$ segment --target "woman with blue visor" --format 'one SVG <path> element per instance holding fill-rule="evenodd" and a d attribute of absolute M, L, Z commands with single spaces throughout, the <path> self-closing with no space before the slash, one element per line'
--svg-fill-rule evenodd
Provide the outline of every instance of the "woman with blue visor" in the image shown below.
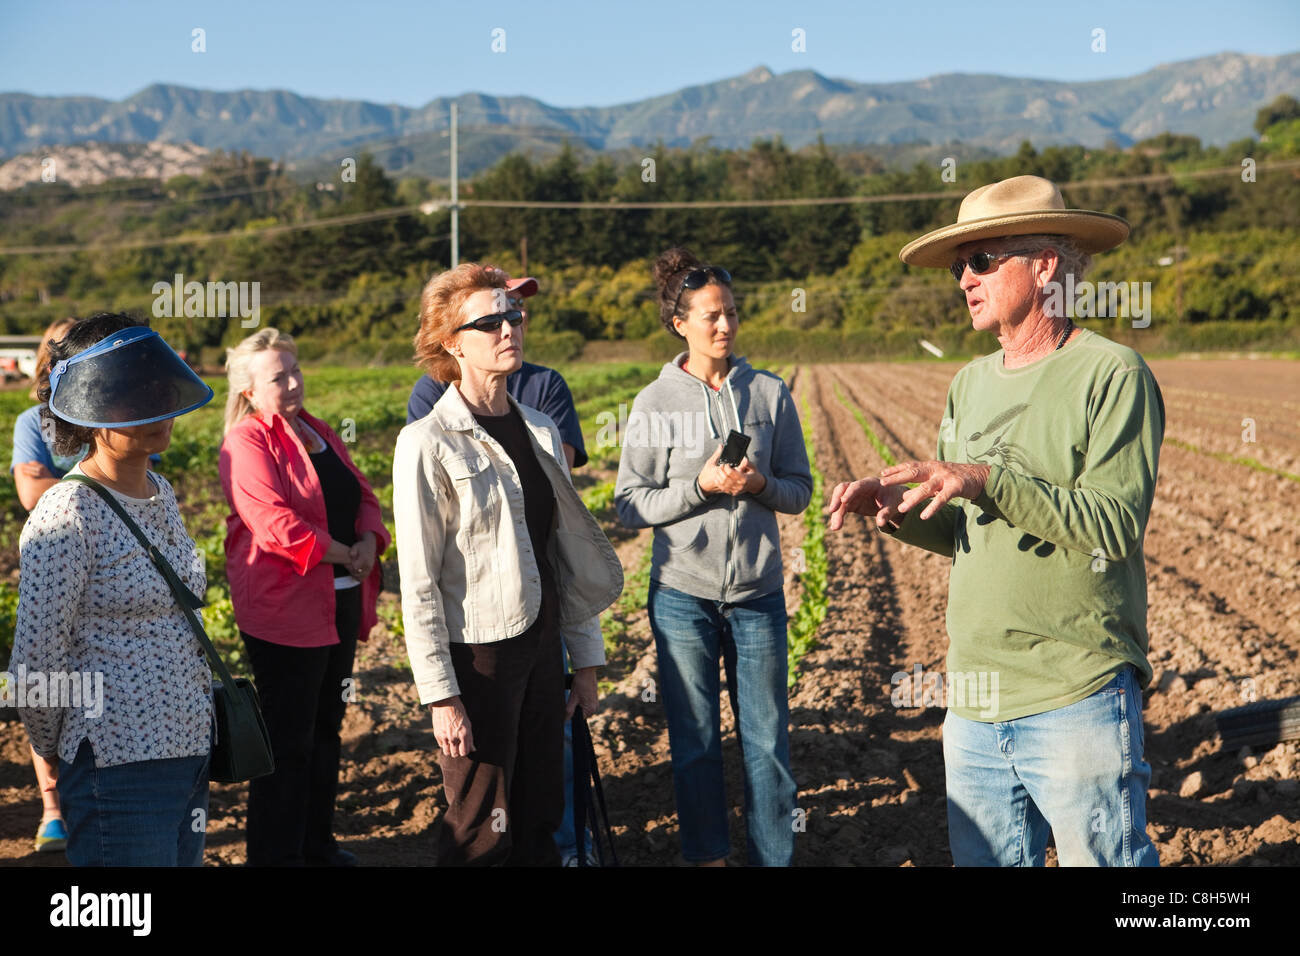
<path fill-rule="evenodd" d="M 196 866 L 202 863 L 207 807 L 212 718 L 211 674 L 202 649 L 169 586 L 133 533 L 94 487 L 74 479 L 60 482 L 42 495 L 21 533 L 19 603 L 10 672 L 18 683 L 18 710 L 36 751 L 55 780 L 68 830 L 67 857 L 75 866 Z M 214 393 L 156 333 L 129 316 L 101 313 L 76 323 L 51 349 L 50 381 L 38 390 L 43 426 L 61 455 L 89 445 L 88 454 L 70 471 L 102 486 L 138 526 L 194 594 L 204 594 L 205 576 L 200 552 L 184 528 L 171 484 L 149 468 L 150 456 L 167 448 L 174 419 L 209 402 Z"/>

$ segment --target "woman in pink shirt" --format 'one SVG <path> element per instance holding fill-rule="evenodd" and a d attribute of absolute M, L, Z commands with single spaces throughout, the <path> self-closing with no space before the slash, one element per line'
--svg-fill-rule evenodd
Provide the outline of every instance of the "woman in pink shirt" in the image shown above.
<path fill-rule="evenodd" d="M 225 547 L 234 613 L 252 666 L 276 761 L 275 773 L 250 781 L 246 858 L 249 865 L 356 865 L 355 856 L 338 847 L 332 832 L 340 753 L 339 737 L 357 640 L 365 640 L 375 622 L 380 573 L 377 558 L 390 544 L 376 496 L 332 428 L 303 410 L 303 378 L 291 338 L 267 327 L 227 351 L 229 394 L 219 468 L 224 491 L 230 506 Z"/>

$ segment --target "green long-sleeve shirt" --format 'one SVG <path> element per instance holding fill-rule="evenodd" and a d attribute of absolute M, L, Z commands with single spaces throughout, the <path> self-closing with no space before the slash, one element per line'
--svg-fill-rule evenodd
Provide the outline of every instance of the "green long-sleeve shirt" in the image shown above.
<path fill-rule="evenodd" d="M 1165 419 L 1163 400 L 1152 373 L 1137 352 L 1085 330 L 1077 339 L 1051 355 L 1022 368 L 1004 369 L 1002 350 L 964 366 L 950 385 L 937 451 L 938 460 L 990 465 L 985 491 L 974 500 L 954 499 L 927 521 L 920 520 L 921 505 L 910 510 L 895 537 L 952 558 L 947 615 L 949 706 L 960 718 L 997 722 L 1049 711 L 1081 700 L 1105 685 L 1126 662 L 1134 664 L 1144 687 L 1149 681 L 1146 580 L 1142 542 L 1154 492 Z"/>

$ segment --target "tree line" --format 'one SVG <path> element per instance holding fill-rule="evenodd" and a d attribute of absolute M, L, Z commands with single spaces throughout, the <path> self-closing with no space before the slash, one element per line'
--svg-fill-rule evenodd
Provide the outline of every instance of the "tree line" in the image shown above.
<path fill-rule="evenodd" d="M 546 162 L 513 153 L 462 186 L 462 198 L 601 203 L 600 210 L 465 208 L 460 215 L 461 259 L 491 261 L 541 277 L 545 293 L 534 302 L 536 340 L 569 352 L 584 339 L 642 338 L 657 332 L 648 264 L 660 250 L 680 242 L 733 271 L 747 322 L 787 330 L 886 335 L 912 325 L 935 328 L 962 324 L 961 302 L 933 270 L 908 270 L 895 256 L 907 239 L 953 220 L 960 197 L 980 184 L 1031 173 L 1064 183 L 1173 174 L 1171 178 L 1065 189 L 1067 204 L 1119 214 L 1135 226 L 1130 244 L 1098 261 L 1135 281 L 1151 275 L 1168 294 L 1164 318 L 1179 325 L 1226 321 L 1296 324 L 1300 314 L 1295 258 L 1300 177 L 1295 170 L 1254 170 L 1252 166 L 1300 156 L 1300 102 L 1282 96 L 1258 113 L 1255 136 L 1219 148 L 1168 132 L 1127 147 L 1031 146 L 1000 158 L 952 145 L 944 156 L 906 168 L 887 168 L 870 149 L 815 145 L 795 150 L 778 140 L 759 140 L 746 149 L 656 147 L 626 161 L 602 155 L 586 163 L 568 146 Z M 446 183 L 418 178 L 393 179 L 367 154 L 332 182 L 300 183 L 282 165 L 265 158 L 218 152 L 202 175 L 78 188 L 41 182 L 0 195 L 5 247 L 81 244 L 83 251 L 0 256 L 0 316 L 7 332 L 32 332 L 56 317 L 108 307 L 151 313 L 153 285 L 181 273 L 188 281 L 260 282 L 263 321 L 309 337 L 320 351 L 382 361 L 408 358 L 420 286 L 450 261 L 449 214 L 446 209 L 263 236 L 264 229 L 446 199 Z M 927 193 L 944 196 L 899 202 L 750 208 L 621 209 L 619 204 L 647 201 L 703 202 Z M 188 348 L 213 351 L 247 333 L 237 321 L 179 316 L 154 323 Z M 112 248 L 125 241 L 215 233 L 235 235 L 205 242 Z M 805 291 L 803 311 L 791 304 L 796 287 Z M 1232 172 L 1199 178 L 1195 173 L 1222 167 Z M 1158 262 L 1173 261 L 1177 280 Z"/>

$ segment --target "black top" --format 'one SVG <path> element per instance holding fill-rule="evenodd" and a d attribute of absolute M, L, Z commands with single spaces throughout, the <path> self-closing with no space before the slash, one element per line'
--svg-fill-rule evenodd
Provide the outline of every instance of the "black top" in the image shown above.
<path fill-rule="evenodd" d="M 504 416 L 473 415 L 479 424 L 500 444 L 515 466 L 523 492 L 525 520 L 541 580 L 542 606 L 537 619 L 526 634 L 539 627 L 553 627 L 558 617 L 558 598 L 554 573 L 547 555 L 555 513 L 555 498 L 550 482 L 535 452 L 526 425 L 518 412 L 513 408 Z"/>
<path fill-rule="evenodd" d="M 321 484 L 326 506 L 328 529 L 331 537 L 345 545 L 355 544 L 358 539 L 355 528 L 361 501 L 361 490 L 359 480 L 326 441 L 324 450 L 309 453 L 310 460 Z M 334 564 L 334 578 L 344 577 L 349 574 L 344 565 Z"/>
<path fill-rule="evenodd" d="M 562 376 L 556 370 L 523 361 L 520 369 L 509 374 L 506 379 L 506 391 L 520 405 L 537 409 L 550 417 L 556 426 L 563 442 L 573 447 L 575 454 L 574 467 L 582 467 L 588 460 L 583 438 L 571 391 Z M 426 374 L 416 383 L 411 392 L 407 410 L 407 424 L 425 417 L 445 392 L 448 383 L 437 382 Z"/>

